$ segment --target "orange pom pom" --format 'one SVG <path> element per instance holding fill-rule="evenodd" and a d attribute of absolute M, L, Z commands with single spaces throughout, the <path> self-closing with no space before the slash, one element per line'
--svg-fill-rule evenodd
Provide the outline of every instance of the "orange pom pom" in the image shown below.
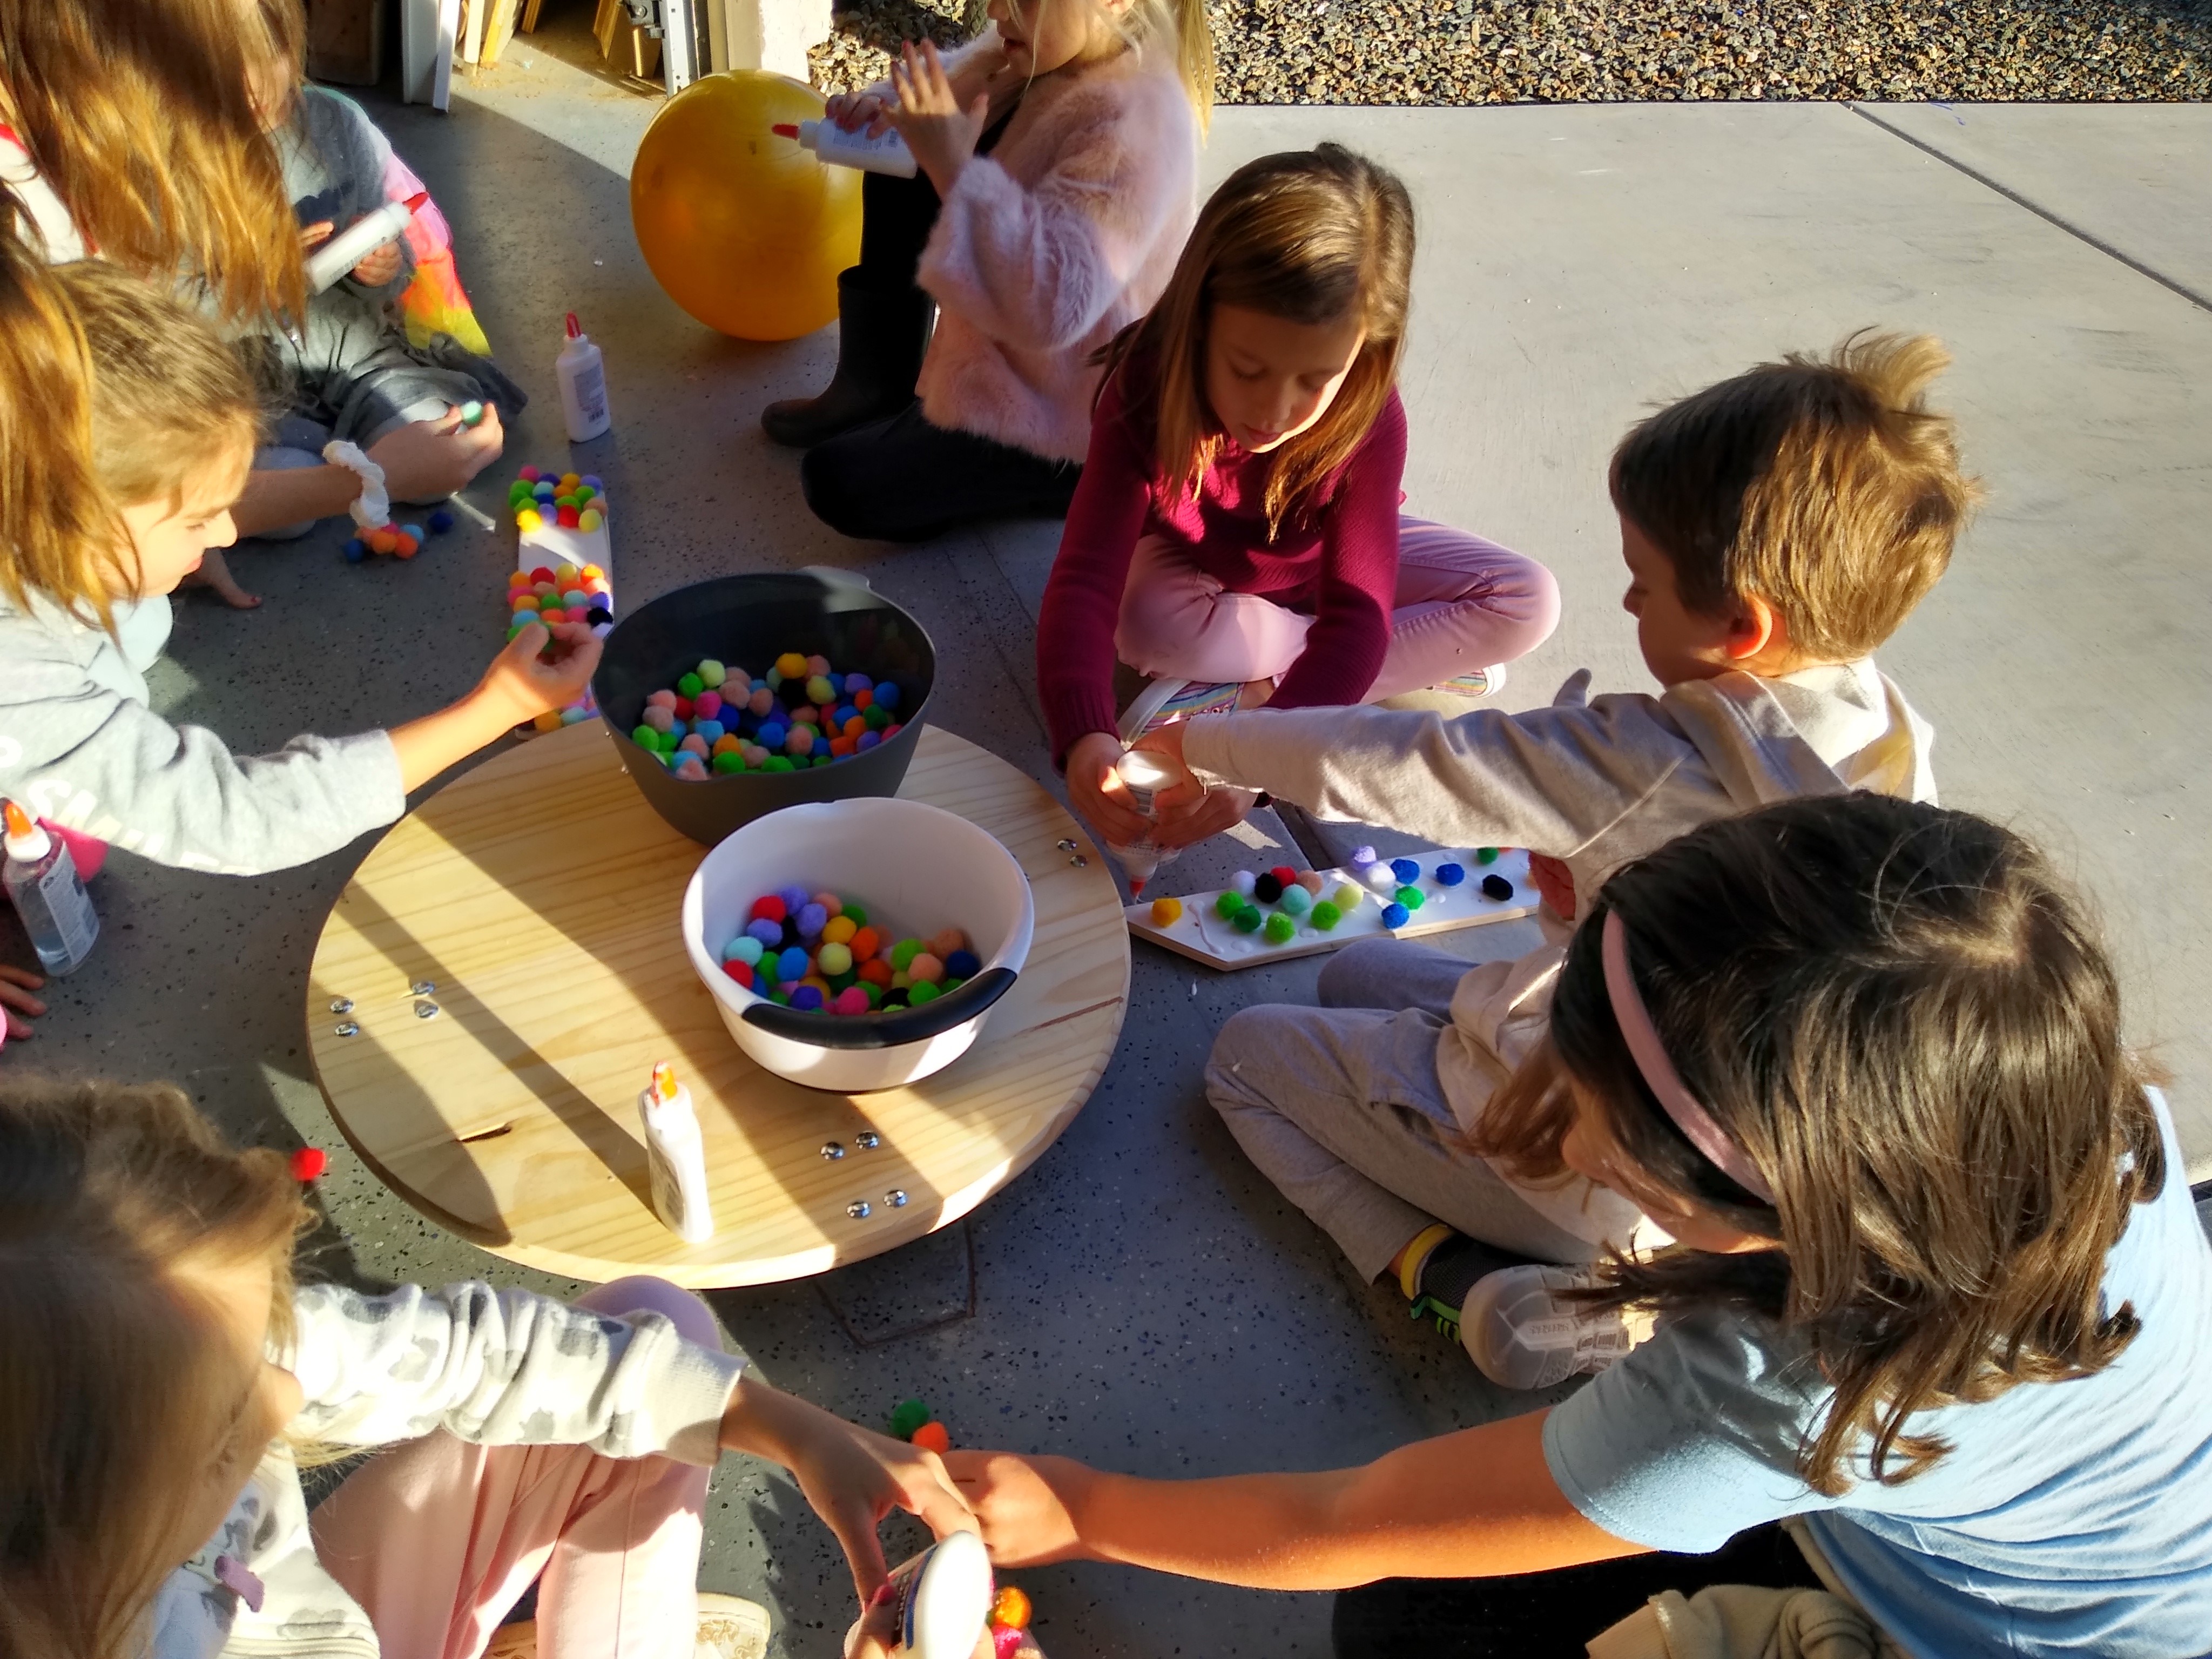
<path fill-rule="evenodd" d="M 842 734 L 847 738 L 855 740 L 867 729 L 865 719 L 857 714 L 843 723 Z"/>
<path fill-rule="evenodd" d="M 830 749 L 833 757 L 842 757 L 849 756 L 855 752 L 855 738 L 849 736 L 841 736 L 831 740 Z"/>
<path fill-rule="evenodd" d="M 419 550 L 419 544 L 413 537 L 402 533 L 395 538 L 392 550 L 397 556 L 404 560 L 413 558 Z"/>
<path fill-rule="evenodd" d="M 882 939 L 878 932 L 871 927 L 862 927 L 857 930 L 848 942 L 856 962 L 866 962 L 876 957 L 881 948 Z"/>
<path fill-rule="evenodd" d="M 949 1434 L 942 1422 L 931 1421 L 924 1424 L 915 1430 L 909 1438 L 912 1444 L 943 1455 L 951 1449 Z"/>
<path fill-rule="evenodd" d="M 1001 1628 L 1020 1630 L 1028 1629 L 1034 1612 L 1030 1599 L 1020 1589 L 1012 1585 L 1000 1587 L 990 1613 L 990 1624 Z"/>
<path fill-rule="evenodd" d="M 857 971 L 860 978 L 879 986 L 889 988 L 894 976 L 892 969 L 887 962 L 879 957 L 862 962 Z"/>

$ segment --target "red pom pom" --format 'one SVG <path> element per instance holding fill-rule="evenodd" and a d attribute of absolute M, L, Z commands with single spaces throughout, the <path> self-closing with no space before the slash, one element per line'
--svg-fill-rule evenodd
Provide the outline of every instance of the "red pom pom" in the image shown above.
<path fill-rule="evenodd" d="M 679 720 L 688 720 L 692 718 L 695 706 L 692 700 L 679 695 L 676 698 L 673 708 L 674 717 Z"/>
<path fill-rule="evenodd" d="M 562 507 L 557 509 L 557 521 L 560 526 L 574 528 L 579 526 L 580 514 L 577 509 L 572 507 Z"/>
<path fill-rule="evenodd" d="M 1280 884 L 1285 887 L 1297 884 L 1297 872 L 1291 866 L 1273 866 L 1268 872 Z"/>
<path fill-rule="evenodd" d="M 532 584 L 544 583 L 552 583 L 555 580 L 555 573 L 550 567 L 538 567 L 529 572 Z"/>
<path fill-rule="evenodd" d="M 757 899 L 751 908 L 750 917 L 755 920 L 765 920 L 780 922 L 786 919 L 786 908 L 781 897 L 774 895 L 768 895 Z"/>
<path fill-rule="evenodd" d="M 327 1155 L 319 1147 L 304 1146 L 290 1154 L 289 1169 L 295 1179 L 303 1183 L 313 1182 L 322 1176 L 328 1167 Z"/>
<path fill-rule="evenodd" d="M 732 959 L 723 963 L 726 973 L 740 986 L 748 989 L 753 988 L 756 977 L 755 969 L 751 965 L 739 959 Z"/>
<path fill-rule="evenodd" d="M 942 1456 L 951 1449 L 949 1433 L 942 1423 L 931 1420 L 919 1426 L 909 1437 L 911 1444 L 933 1451 Z"/>

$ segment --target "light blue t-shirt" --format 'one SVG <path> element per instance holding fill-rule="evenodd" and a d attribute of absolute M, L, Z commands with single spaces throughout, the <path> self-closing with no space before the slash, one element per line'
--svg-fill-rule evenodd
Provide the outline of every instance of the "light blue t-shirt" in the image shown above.
<path fill-rule="evenodd" d="M 2212 1253 L 2197 1221 L 2166 1102 L 2152 1091 L 2166 1146 L 2167 1177 L 2159 1199 L 2137 1209 L 2107 1262 L 2106 1305 L 2132 1301 L 2142 1329 L 2112 1366 L 2084 1379 L 2014 1387 L 1990 1402 L 1928 1412 L 1908 1426 L 1946 1437 L 1953 1449 L 1929 1470 L 1899 1486 L 1863 1481 L 1836 1499 L 1812 1492 L 1794 1472 L 1802 1435 L 1826 1397 L 1818 1377 L 1769 1322 L 1723 1310 L 1677 1319 L 1551 1413 L 1542 1437 L 1550 1472 L 1581 1514 L 1614 1534 L 1663 1551 L 1710 1553 L 1747 1527 L 1801 1514 L 1848 1589 L 1905 1650 L 1925 1659 L 2094 1654 L 2127 1659 L 2189 1659 L 2212 1652 Z"/>

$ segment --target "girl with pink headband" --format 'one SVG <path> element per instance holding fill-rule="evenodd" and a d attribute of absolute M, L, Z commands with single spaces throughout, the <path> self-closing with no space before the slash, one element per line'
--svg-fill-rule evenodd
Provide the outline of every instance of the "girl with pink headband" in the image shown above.
<path fill-rule="evenodd" d="M 1064 1458 L 955 1453 L 947 1462 L 1005 1565 L 1086 1557 L 1263 1589 L 1337 1589 L 1336 1655 L 1638 1656 L 1728 1652 L 2161 1656 L 2202 1651 L 2212 1616 L 2212 1253 L 2194 1215 L 2168 1109 L 2123 1043 L 2116 977 L 2074 902 L 2019 837 L 1972 816 L 1868 793 L 1784 804 L 1700 828 L 1618 873 L 1568 945 L 1545 1036 L 1516 1072 L 1511 1162 L 1529 1180 L 1574 1174 L 1642 1207 L 1676 1241 L 1649 1258 L 1612 1258 L 1589 1297 L 1655 1313 L 1656 1333 L 1557 1405 L 1405 1447 L 1356 1469 L 1166 1482 L 1105 1474 Z"/>

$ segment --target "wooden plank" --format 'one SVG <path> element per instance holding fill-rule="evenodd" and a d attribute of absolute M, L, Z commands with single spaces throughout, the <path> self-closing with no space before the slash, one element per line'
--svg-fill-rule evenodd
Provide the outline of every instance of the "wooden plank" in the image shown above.
<path fill-rule="evenodd" d="M 1129 932 L 1195 962 L 1224 971 L 1331 951 L 1365 938 L 1415 939 L 1534 915 L 1540 902 L 1529 878 L 1527 852 L 1508 848 L 1487 866 L 1478 863 L 1475 849 L 1455 849 L 1419 854 L 1421 874 L 1416 883 L 1425 901 L 1404 926 L 1394 930 L 1383 927 L 1376 895 L 1370 890 L 1358 909 L 1346 915 L 1333 930 L 1322 931 L 1303 921 L 1291 941 L 1273 945 L 1259 934 L 1235 933 L 1210 910 L 1221 889 L 1183 896 L 1183 915 L 1164 927 L 1152 920 L 1152 900 L 1125 907 Z M 1502 901 L 1484 897 L 1478 889 L 1483 876 L 1499 874 L 1514 885 L 1514 896 Z M 1437 866 L 1457 862 L 1468 872 L 1464 883 L 1449 888 L 1433 879 Z M 1340 867 L 1322 872 L 1330 891 L 1342 883 L 1362 885 L 1356 872 Z"/>
<path fill-rule="evenodd" d="M 570 727 L 501 755 L 443 789 L 386 836 L 331 910 L 310 973 L 309 1031 L 316 1072 L 341 1131 L 381 1178 L 422 1212 L 492 1252 L 544 1270 L 596 1280 L 646 1270 L 698 1287 L 796 1278 L 878 1253 L 956 1220 L 1040 1156 L 1081 1108 L 1110 1056 L 1127 1006 L 1130 951 L 1103 861 L 1076 866 L 1057 842 L 1079 834 L 1057 803 L 1016 769 L 957 737 L 926 729 L 902 793 L 967 816 L 1004 842 L 1030 877 L 1037 917 L 1030 960 L 966 1056 L 936 1075 L 904 1088 L 851 1097 L 805 1088 L 762 1071 L 738 1050 L 683 951 L 678 922 L 681 896 L 704 850 L 662 824 L 630 784 L 603 731 L 595 724 Z M 700 1109 L 718 1235 L 704 1245 L 683 1244 L 651 1212 L 635 1097 L 659 1059 L 674 1060 Z M 857 1149 L 864 1128 L 882 1137 L 878 1151 Z M 830 1140 L 848 1150 L 835 1163 L 820 1155 Z M 872 1206 L 865 1220 L 846 1213 L 856 1200 Z"/>

